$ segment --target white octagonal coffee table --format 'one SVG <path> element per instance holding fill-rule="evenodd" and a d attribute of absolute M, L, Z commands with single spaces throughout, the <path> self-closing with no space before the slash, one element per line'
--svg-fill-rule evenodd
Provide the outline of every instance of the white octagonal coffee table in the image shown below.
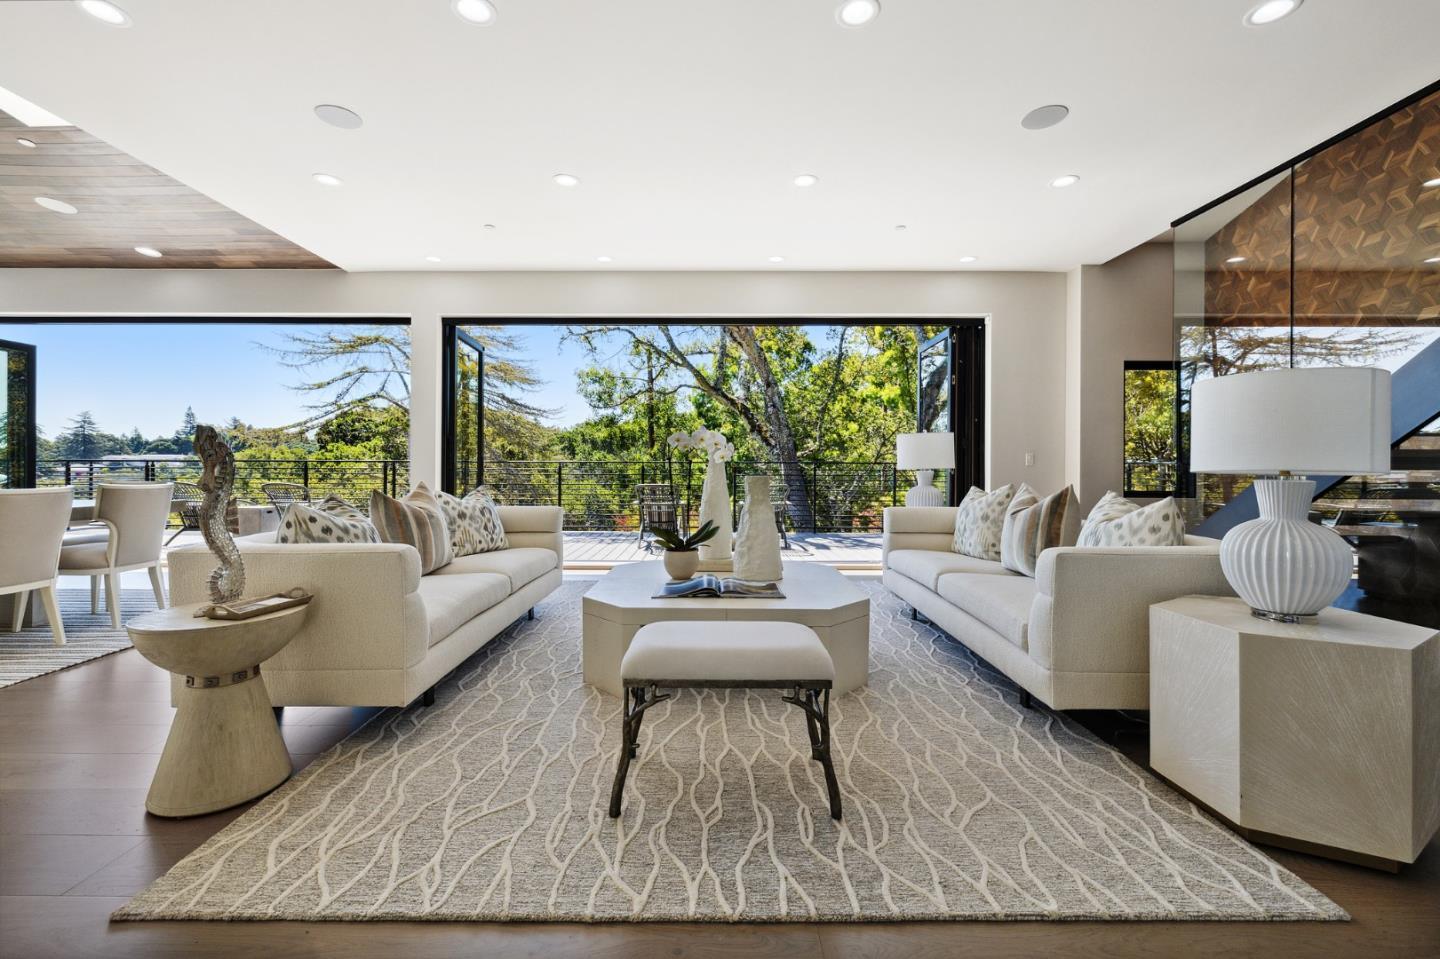
<path fill-rule="evenodd" d="M 660 561 L 652 561 L 614 567 L 583 597 L 583 681 L 617 697 L 624 694 L 620 676 L 620 663 L 636 631 L 645 624 L 666 621 L 735 621 L 740 629 L 745 621 L 779 621 L 800 623 L 814 629 L 835 663 L 834 693 L 840 694 L 864 685 L 868 680 L 870 602 L 867 594 L 832 567 L 817 563 L 784 562 L 780 587 L 785 599 L 654 599 L 653 594 L 662 583 L 669 581 Z"/>

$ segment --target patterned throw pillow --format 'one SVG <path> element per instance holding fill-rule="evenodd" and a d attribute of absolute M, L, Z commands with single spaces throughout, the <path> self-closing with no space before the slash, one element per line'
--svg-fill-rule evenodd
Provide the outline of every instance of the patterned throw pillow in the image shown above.
<path fill-rule="evenodd" d="M 1034 578 L 1039 556 L 1046 548 L 1074 545 L 1078 533 L 1079 519 L 1073 487 L 1067 487 L 1059 492 L 1043 499 L 1023 483 L 1007 510 L 1002 533 L 1002 563 L 1006 569 Z"/>
<path fill-rule="evenodd" d="M 975 487 L 969 490 L 957 511 L 951 551 L 978 558 L 998 562 L 1001 558 L 1001 537 L 1006 510 L 1015 492 L 1014 485 L 1007 485 L 988 493 Z"/>
<path fill-rule="evenodd" d="M 455 557 L 509 548 L 509 544 L 500 519 L 498 506 L 483 487 L 470 492 L 462 499 L 442 490 L 435 494 L 443 510 L 450 533 Z"/>
<path fill-rule="evenodd" d="M 1120 516 L 1102 522 L 1087 521 L 1086 533 L 1093 542 L 1080 544 L 1108 547 L 1176 546 L 1184 544 L 1184 518 L 1173 497 L 1167 497 L 1161 501 L 1131 510 Z"/>
<path fill-rule="evenodd" d="M 1099 546 L 1098 537 L 1101 526 L 1105 523 L 1129 514 L 1139 509 L 1141 504 L 1124 499 L 1119 493 L 1112 490 L 1105 493 L 1092 509 L 1083 522 L 1077 546 Z"/>
<path fill-rule="evenodd" d="M 313 543 L 369 543 L 380 542 L 376 528 L 360 510 L 332 493 L 318 504 L 291 503 L 286 509 L 279 523 L 276 541 L 282 544 Z"/>
<path fill-rule="evenodd" d="M 450 563 L 453 558 L 453 551 L 443 510 L 438 499 L 422 484 L 402 499 L 396 499 L 377 491 L 371 491 L 370 516 L 378 531 L 382 542 L 405 544 L 415 547 L 420 554 L 421 572 L 425 575 Z"/>

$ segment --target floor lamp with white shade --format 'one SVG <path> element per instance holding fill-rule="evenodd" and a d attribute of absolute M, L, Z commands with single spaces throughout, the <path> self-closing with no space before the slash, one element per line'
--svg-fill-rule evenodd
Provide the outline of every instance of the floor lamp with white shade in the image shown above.
<path fill-rule="evenodd" d="M 952 432 L 901 433 L 897 437 L 896 453 L 898 470 L 915 471 L 916 485 L 906 492 L 905 506 L 942 506 L 946 504 L 946 492 L 932 485 L 934 472 L 938 469 L 953 469 L 955 464 L 955 438 Z"/>
<path fill-rule="evenodd" d="M 1305 476 L 1374 474 L 1390 470 L 1390 372 L 1371 368 L 1309 368 L 1270 370 L 1228 375 L 1195 383 L 1191 396 L 1191 468 L 1195 473 L 1266 474 L 1253 482 L 1261 516 L 1231 529 L 1221 542 L 1221 566 L 1230 584 L 1258 617 L 1291 622 L 1316 614 L 1342 594 L 1351 577 L 1354 556 L 1348 544 L 1333 530 L 1307 521 L 1316 483 Z"/>

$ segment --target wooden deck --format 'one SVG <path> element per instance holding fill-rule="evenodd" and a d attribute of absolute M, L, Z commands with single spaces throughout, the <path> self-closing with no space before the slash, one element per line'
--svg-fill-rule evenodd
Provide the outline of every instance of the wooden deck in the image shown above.
<path fill-rule="evenodd" d="M 791 561 L 817 562 L 852 568 L 879 568 L 881 556 L 881 534 L 791 533 L 789 537 L 790 548 L 782 550 L 782 558 Z M 570 531 L 565 533 L 565 566 L 570 569 L 593 568 L 607 568 L 619 564 L 659 559 L 660 553 L 648 553 L 640 547 L 635 533 L 599 531 Z"/>

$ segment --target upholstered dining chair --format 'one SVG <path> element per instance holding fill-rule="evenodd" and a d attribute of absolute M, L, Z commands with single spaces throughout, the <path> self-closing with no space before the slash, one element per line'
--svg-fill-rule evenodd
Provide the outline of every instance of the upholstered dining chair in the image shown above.
<path fill-rule="evenodd" d="M 60 554 L 60 575 L 90 576 L 92 613 L 98 611 L 99 582 L 104 578 L 106 602 L 113 627 L 120 628 L 118 575 L 126 571 L 148 569 L 158 608 L 165 608 L 164 590 L 159 570 L 163 539 L 171 507 L 173 483 L 121 483 L 97 485 L 95 493 L 95 521 L 93 525 L 67 535 Z"/>
<path fill-rule="evenodd" d="M 73 499 L 73 487 L 39 489 L 0 490 L 0 541 L 7 545 L 0 552 L 0 595 L 15 594 L 11 630 L 16 633 L 22 627 L 30 592 L 38 592 L 51 628 L 55 645 L 65 645 L 65 632 L 55 593 L 55 585 L 65 528 L 68 523 Z"/>

